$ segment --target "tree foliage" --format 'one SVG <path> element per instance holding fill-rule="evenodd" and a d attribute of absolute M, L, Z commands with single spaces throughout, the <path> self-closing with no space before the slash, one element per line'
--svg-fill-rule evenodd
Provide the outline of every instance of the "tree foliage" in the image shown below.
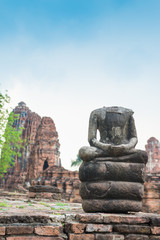
<path fill-rule="evenodd" d="M 71 167 L 75 167 L 80 166 L 80 165 L 82 162 L 82 160 L 78 154 L 77 155 L 76 160 L 72 160 L 71 165 Z"/>
<path fill-rule="evenodd" d="M 19 150 L 22 146 L 22 142 L 21 137 L 22 129 L 15 129 L 13 126 L 14 121 L 18 119 L 19 117 L 18 115 L 13 113 L 14 112 L 9 113 L 9 109 L 5 106 L 10 102 L 10 98 L 7 93 L 4 94 L 0 93 L 0 176 L 3 176 L 7 171 L 7 169 L 14 165 L 14 160 L 16 155 L 20 156 Z"/>

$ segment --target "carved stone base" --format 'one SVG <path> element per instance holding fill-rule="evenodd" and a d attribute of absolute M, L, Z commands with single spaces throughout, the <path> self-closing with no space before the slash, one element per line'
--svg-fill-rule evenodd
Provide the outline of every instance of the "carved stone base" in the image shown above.
<path fill-rule="evenodd" d="M 79 177 L 81 181 L 80 191 L 80 195 L 83 199 L 82 204 L 83 210 L 86 212 L 115 212 L 119 213 L 130 212 L 136 212 L 141 210 L 142 206 L 143 190 L 144 190 L 143 185 L 144 181 L 145 165 L 147 158 L 147 154 L 143 151 L 139 151 L 135 154 L 122 157 L 110 158 L 112 157 L 100 158 L 96 158 L 91 161 L 87 162 L 83 162 L 79 170 Z"/>
<path fill-rule="evenodd" d="M 83 200 L 82 205 L 84 211 L 87 212 L 101 212 L 116 213 L 120 213 L 135 212 L 139 212 L 142 208 L 142 203 L 141 201 L 125 200 L 104 200 L 97 199 L 99 200 L 92 199 L 94 200 L 89 199 L 91 200 Z"/>

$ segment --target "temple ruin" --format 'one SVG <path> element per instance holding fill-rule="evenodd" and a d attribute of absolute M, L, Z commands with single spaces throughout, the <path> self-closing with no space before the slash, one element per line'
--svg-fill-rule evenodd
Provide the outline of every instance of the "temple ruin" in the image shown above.
<path fill-rule="evenodd" d="M 154 137 L 150 137 L 152 138 L 149 138 L 146 145 L 145 146 L 146 151 L 148 155 L 148 162 L 146 166 L 146 174 L 144 188 L 143 208 L 143 211 L 147 212 L 160 213 L 160 142 Z"/>
<path fill-rule="evenodd" d="M 31 185 L 49 185 L 57 187 L 61 190 L 63 199 L 64 198 L 71 201 L 80 201 L 80 198 L 78 194 L 78 185 L 79 187 L 78 172 L 76 171 L 70 171 L 65 169 L 61 166 L 60 151 L 59 152 L 60 145 L 56 128 L 54 121 L 49 117 L 40 117 L 37 113 L 33 112 L 28 108 L 24 102 L 20 102 L 16 108 L 12 111 L 16 114 L 19 114 L 19 119 L 14 122 L 14 126 L 17 130 L 19 127 L 23 127 L 22 136 L 22 140 L 24 140 L 23 147 L 20 151 L 21 157 L 16 156 L 15 161 L 15 165 L 5 174 L 4 179 L 0 180 L 1 187 L 5 189 L 12 190 L 18 190 L 19 186 L 27 187 Z"/>

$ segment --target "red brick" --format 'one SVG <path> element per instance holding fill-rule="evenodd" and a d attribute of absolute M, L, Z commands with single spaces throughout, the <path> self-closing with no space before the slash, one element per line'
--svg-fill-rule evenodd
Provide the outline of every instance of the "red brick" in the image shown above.
<path fill-rule="evenodd" d="M 96 234 L 95 239 L 96 240 L 124 240 L 124 236 L 123 235 L 113 234 Z"/>
<path fill-rule="evenodd" d="M 95 238 L 93 234 L 69 234 L 69 240 L 95 240 Z"/>
<path fill-rule="evenodd" d="M 62 233 L 62 227 L 58 226 L 39 226 L 35 227 L 35 234 L 40 235 L 45 235 L 50 236 L 59 235 L 60 233 L 61 231 Z"/>
<path fill-rule="evenodd" d="M 103 223 L 103 216 L 102 214 L 98 214 L 89 213 L 85 214 L 78 214 L 76 217 L 76 218 L 79 222 L 90 223 Z"/>
<path fill-rule="evenodd" d="M 8 226 L 6 230 L 7 234 L 10 235 L 12 234 L 13 235 L 28 234 L 32 234 L 33 232 L 33 227 L 29 226 Z"/>
<path fill-rule="evenodd" d="M 151 230 L 152 234 L 156 235 L 160 235 L 160 227 L 152 227 Z"/>
<path fill-rule="evenodd" d="M 107 223 L 120 223 L 124 224 L 122 223 L 131 224 L 140 224 L 147 223 L 149 222 L 149 218 L 145 217 L 136 216 L 132 215 L 133 216 L 126 215 L 122 215 L 110 214 L 106 214 L 108 215 L 104 215 L 104 222 Z"/>
<path fill-rule="evenodd" d="M 126 240 L 149 240 L 149 236 L 145 235 L 144 235 L 130 234 L 126 236 L 125 239 Z"/>
<path fill-rule="evenodd" d="M 83 233 L 86 225 L 82 223 L 68 223 L 66 224 L 65 225 L 65 232 L 70 233 Z"/>
<path fill-rule="evenodd" d="M 98 224 L 87 224 L 86 228 L 86 232 L 112 232 L 113 225 L 112 227 L 112 225 Z"/>
<path fill-rule="evenodd" d="M 64 240 L 64 238 L 58 237 L 45 237 L 47 236 L 44 237 L 40 236 L 42 237 L 36 236 L 15 236 L 11 237 L 7 237 L 6 240 Z"/>
<path fill-rule="evenodd" d="M 1 226 L 3 227 L 0 227 L 0 234 L 1 236 L 5 235 L 5 228 L 6 230 L 5 226 Z"/>
<path fill-rule="evenodd" d="M 37 193 L 31 192 L 29 192 L 29 198 L 35 198 L 36 194 Z"/>
<path fill-rule="evenodd" d="M 148 226 L 130 225 L 116 225 L 114 226 L 114 230 L 115 232 L 124 233 L 135 233 L 146 234 L 150 234 L 150 227 Z"/>

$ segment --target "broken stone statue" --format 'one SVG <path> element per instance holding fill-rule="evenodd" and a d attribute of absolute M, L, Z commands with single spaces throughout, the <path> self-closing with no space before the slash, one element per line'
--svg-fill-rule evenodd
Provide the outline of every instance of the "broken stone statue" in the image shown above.
<path fill-rule="evenodd" d="M 110 212 L 123 213 L 140 211 L 142 207 L 143 189 L 145 166 L 148 159 L 147 154 L 145 151 L 135 149 L 138 140 L 132 110 L 121 107 L 102 107 L 104 108 L 97 109 L 92 112 L 90 116 L 88 139 L 90 147 L 82 147 L 79 151 L 80 158 L 83 160 L 79 170 L 79 177 L 81 182 L 80 191 L 80 195 L 82 199 L 82 207 L 85 212 Z M 97 139 L 97 130 L 99 130 L 100 136 L 100 140 Z"/>

